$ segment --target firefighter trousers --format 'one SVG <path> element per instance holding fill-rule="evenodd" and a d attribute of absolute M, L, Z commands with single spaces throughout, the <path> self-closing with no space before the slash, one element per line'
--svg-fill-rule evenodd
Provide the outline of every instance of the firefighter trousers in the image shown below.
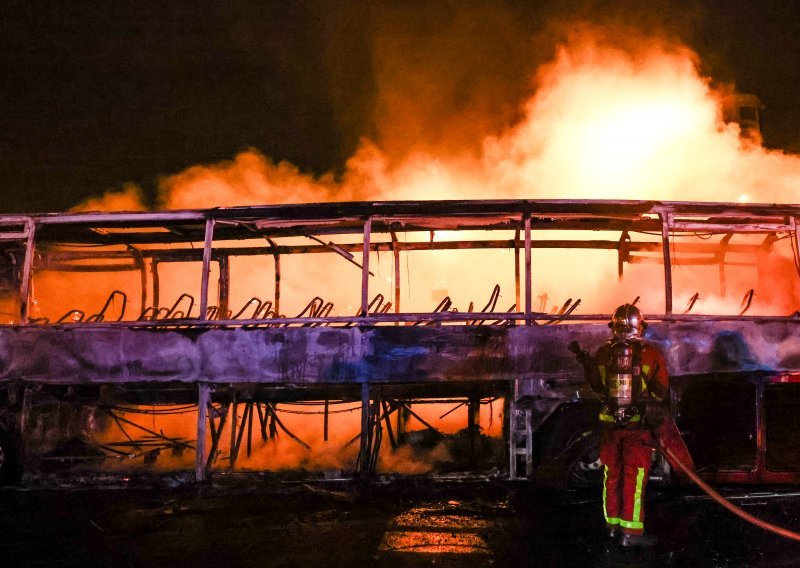
<path fill-rule="evenodd" d="M 621 429 L 605 429 L 602 434 L 600 448 L 600 459 L 604 466 L 603 504 L 605 519 L 609 527 L 621 527 L 623 532 L 633 534 L 642 534 L 644 530 L 644 506 L 645 490 L 649 475 L 655 442 L 650 432 L 645 429 Z"/>

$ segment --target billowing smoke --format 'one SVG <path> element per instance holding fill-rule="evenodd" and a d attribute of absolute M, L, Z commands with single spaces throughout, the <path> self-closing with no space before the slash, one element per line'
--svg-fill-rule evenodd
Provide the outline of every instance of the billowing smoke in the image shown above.
<path fill-rule="evenodd" d="M 104 196 L 97 198 L 91 198 L 84 201 L 78 205 L 72 208 L 72 211 L 80 212 L 101 211 L 145 211 L 147 208 L 143 201 L 143 194 L 141 188 L 134 184 L 128 183 L 123 186 L 121 190 L 108 192 Z"/>
<path fill-rule="evenodd" d="M 599 28 L 574 24 L 553 49 L 528 41 L 509 12 L 456 14 L 441 33 L 405 33 L 397 13 L 381 12 L 379 32 L 371 36 L 374 103 L 358 147 L 340 171 L 316 175 L 250 148 L 224 162 L 194 166 L 159 180 L 157 207 L 167 209 L 348 200 L 507 198 L 644 199 L 800 203 L 800 157 L 764 148 L 741 136 L 737 125 L 722 121 L 721 98 L 724 94 L 700 70 L 699 56 L 679 42 L 631 30 L 622 41 Z M 288 440 L 249 462 L 252 467 L 281 467 L 311 461 L 319 467 L 336 467 L 354 455 L 330 451 L 320 440 L 319 428 L 296 423 L 299 434 L 316 442 L 313 454 L 303 454 Z M 709 274 L 675 262 L 677 308 L 696 290 L 702 290 L 707 312 L 723 304 L 738 303 L 753 276 L 742 273 L 728 274 L 728 300 L 723 292 L 706 290 Z M 565 280 L 580 281 L 585 287 L 599 289 L 585 280 L 616 281 L 615 265 L 590 269 L 594 261 L 579 261 L 574 268 L 583 278 L 563 278 L 569 271 L 561 257 L 552 260 L 560 268 L 537 280 L 535 294 L 560 305 L 567 295 Z M 639 295 L 643 282 L 663 278 L 657 267 L 606 298 L 584 298 L 584 309 L 593 314 Z M 138 190 L 127 185 L 123 191 L 82 205 L 81 209 L 138 209 Z M 770 295 L 768 286 L 757 292 L 781 314 L 797 308 L 796 289 Z M 505 55 L 521 49 L 527 53 L 552 53 L 550 60 L 534 70 Z M 439 256 L 426 270 L 420 260 L 416 272 L 434 274 L 448 264 Z M 662 310 L 663 293 L 642 300 L 646 311 Z M 788 254 L 770 269 L 781 273 L 793 269 Z M 503 33 L 486 38 L 482 16 Z M 336 97 L 346 98 L 347 86 L 333 82 Z M 472 77 L 470 71 L 483 65 L 496 70 Z M 524 81 L 507 79 L 522 68 L 529 74 Z M 476 49 L 474 43 L 499 37 L 502 41 Z M 410 471 L 419 469 L 410 456 L 400 456 Z M 505 287 L 502 310 L 512 303 L 509 287 Z M 357 419 L 351 427 L 335 446 L 357 431 Z M 544 264 L 545 253 L 535 253 L 538 268 Z M 473 279 L 469 299 L 479 301 Z M 488 296 L 492 281 L 482 286 Z M 434 306 L 413 306 L 421 312 Z M 421 36 L 430 42 L 414 44 Z M 467 296 L 458 309 L 466 310 Z M 407 26 L 425 25 L 414 20 Z"/>
<path fill-rule="evenodd" d="M 737 126 L 721 121 L 721 93 L 712 89 L 710 79 L 700 74 L 698 57 L 686 47 L 640 36 L 640 41 L 621 46 L 597 29 L 579 26 L 558 46 L 554 59 L 539 68 L 530 82 L 536 89 L 520 109 L 492 108 L 487 102 L 500 100 L 490 84 L 462 83 L 457 101 L 452 87 L 436 98 L 435 74 L 428 66 L 446 65 L 447 59 L 426 61 L 419 57 L 400 63 L 398 53 L 405 53 L 392 37 L 377 40 L 376 59 L 379 90 L 374 141 L 365 138 L 340 175 L 304 173 L 286 161 L 274 161 L 251 148 L 222 163 L 195 166 L 160 179 L 158 206 L 166 209 L 298 202 L 397 199 L 494 198 L 606 198 L 774 202 L 800 202 L 800 158 L 756 145 L 741 138 Z M 422 69 L 416 78 L 422 83 L 402 90 L 395 85 L 396 77 L 413 77 L 414 64 Z M 92 207 L 117 208 L 121 204 L 114 193 L 107 204 L 94 200 Z M 460 49 L 456 41 L 431 53 Z M 125 188 L 124 197 L 135 196 L 135 191 Z M 137 208 L 133 202 L 122 203 L 127 208 Z"/>

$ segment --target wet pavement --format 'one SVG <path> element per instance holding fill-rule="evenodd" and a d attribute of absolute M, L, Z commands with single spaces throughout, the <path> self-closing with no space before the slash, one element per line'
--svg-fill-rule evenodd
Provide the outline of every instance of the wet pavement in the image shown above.
<path fill-rule="evenodd" d="M 308 483 L 260 477 L 232 477 L 197 486 L 179 478 L 158 479 L 0 490 L 0 563 L 1 567 L 173 567 L 327 566 L 446 567 L 499 566 L 518 567 L 620 566 L 776 567 L 800 565 L 800 544 L 772 535 L 731 515 L 717 504 L 689 492 L 649 492 L 647 524 L 660 541 L 651 549 L 628 550 L 606 540 L 597 492 L 560 494 L 536 491 L 527 486 L 493 481 L 445 481 L 422 478 L 384 479 L 368 484 L 340 481 Z M 800 497 L 759 495 L 738 502 L 750 513 L 791 529 L 800 529 Z"/>

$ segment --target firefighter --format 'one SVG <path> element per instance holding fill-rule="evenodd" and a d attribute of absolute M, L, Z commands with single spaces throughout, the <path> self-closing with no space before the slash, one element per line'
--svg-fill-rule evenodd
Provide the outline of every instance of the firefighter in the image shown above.
<path fill-rule="evenodd" d="M 609 324 L 613 337 L 599 348 L 594 359 L 582 350 L 577 355 L 583 364 L 589 386 L 602 397 L 603 404 L 599 417 L 601 427 L 600 460 L 604 466 L 603 508 L 609 537 L 619 538 L 621 546 L 650 546 L 656 539 L 644 533 L 644 511 L 645 491 L 655 447 L 654 431 L 660 426 L 666 416 L 665 403 L 668 393 L 668 376 L 665 362 L 660 353 L 642 337 L 646 324 L 640 310 L 631 304 L 625 304 L 616 309 Z"/>

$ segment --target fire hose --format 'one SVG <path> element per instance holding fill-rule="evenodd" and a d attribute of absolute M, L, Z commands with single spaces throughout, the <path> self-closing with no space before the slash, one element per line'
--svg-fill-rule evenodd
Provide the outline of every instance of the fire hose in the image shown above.
<path fill-rule="evenodd" d="M 778 526 L 758 518 L 746 512 L 733 504 L 712 488 L 678 458 L 673 451 L 663 444 L 659 437 L 655 437 L 660 448 L 670 460 L 670 462 L 676 465 L 697 485 L 710 497 L 725 508 L 742 519 L 763 529 L 789 539 L 800 541 L 800 534 Z"/>

